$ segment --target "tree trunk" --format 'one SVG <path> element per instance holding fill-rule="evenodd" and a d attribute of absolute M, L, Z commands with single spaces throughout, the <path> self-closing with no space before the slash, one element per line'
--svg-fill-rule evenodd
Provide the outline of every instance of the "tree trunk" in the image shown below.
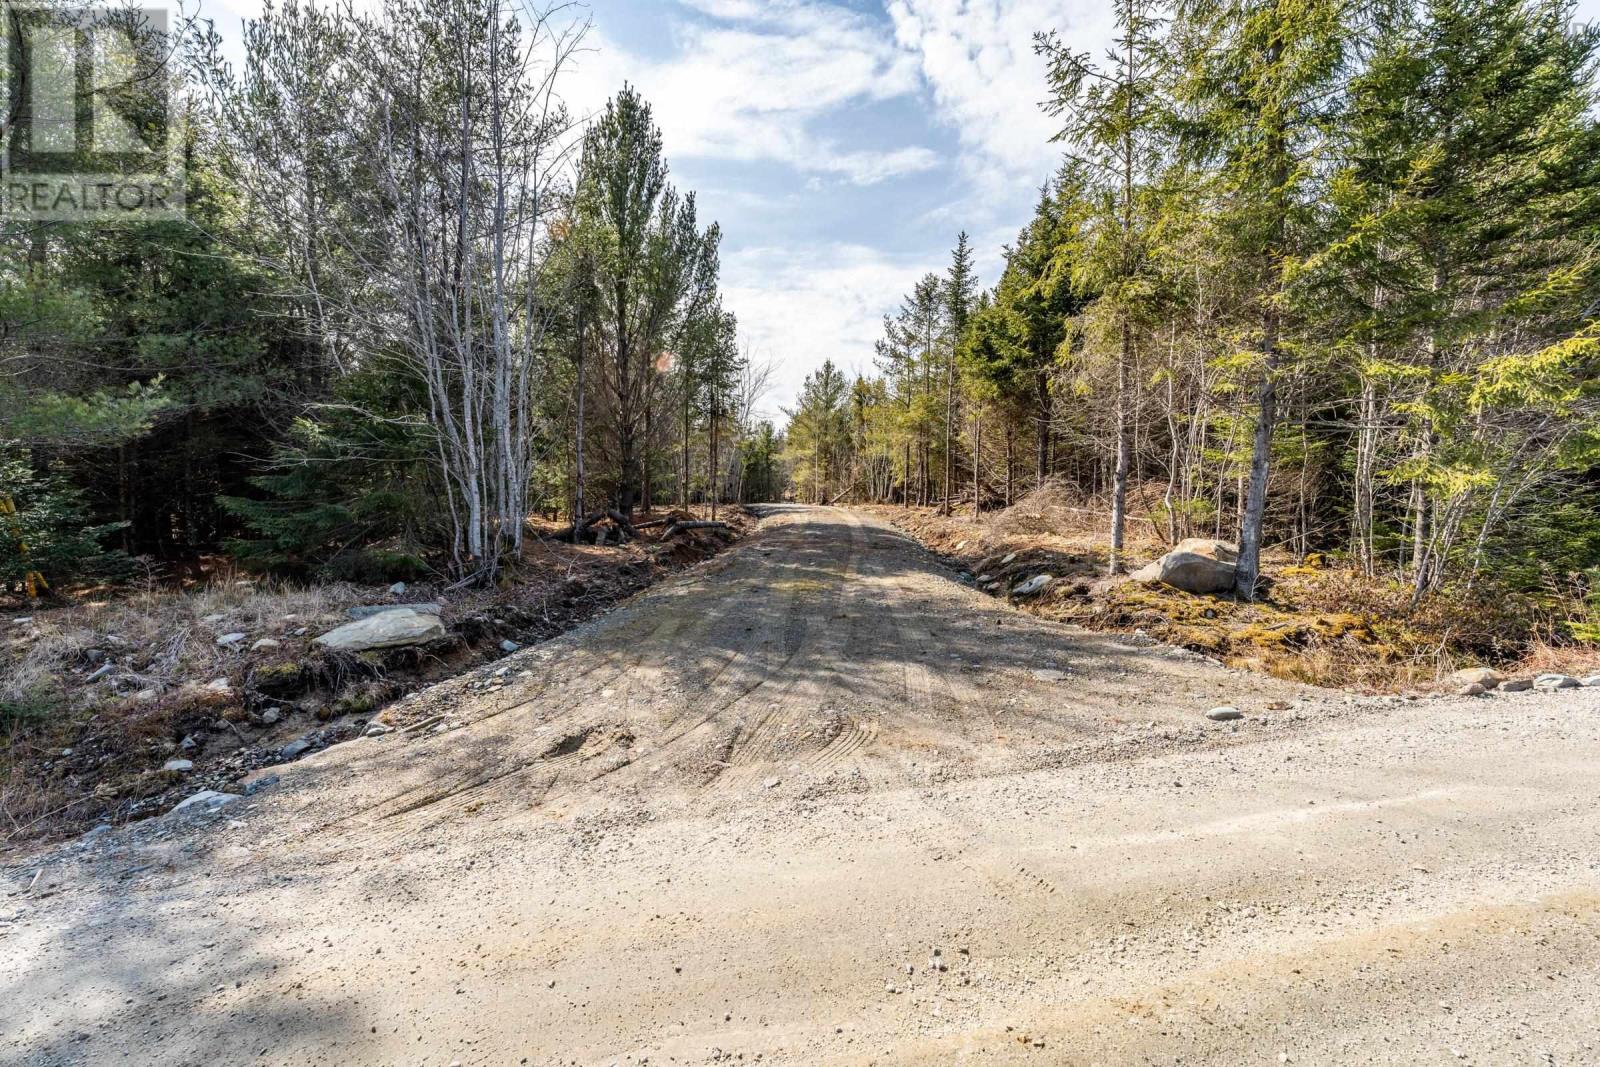
<path fill-rule="evenodd" d="M 1044 484 L 1046 477 L 1050 439 L 1050 411 L 1047 374 L 1041 370 L 1036 377 L 1036 398 L 1037 452 L 1036 488 Z"/>
<path fill-rule="evenodd" d="M 981 520 L 982 510 L 981 469 L 982 437 L 981 409 L 974 403 L 973 418 L 973 477 L 974 499 L 974 520 Z"/>
<path fill-rule="evenodd" d="M 1125 315 L 1122 320 L 1115 400 L 1115 419 L 1116 451 L 1112 498 L 1112 528 L 1108 573 L 1113 576 L 1121 572 L 1125 534 L 1125 517 L 1127 485 L 1131 463 L 1131 428 L 1128 408 L 1129 374 L 1132 341 L 1130 326 Z"/>
<path fill-rule="evenodd" d="M 1358 564 L 1366 577 L 1372 577 L 1375 570 L 1374 547 L 1374 490 L 1378 441 L 1378 407 L 1376 382 L 1368 376 L 1362 375 L 1353 492 L 1353 536 Z"/>
<path fill-rule="evenodd" d="M 950 353 L 946 369 L 946 399 L 944 440 L 943 502 L 940 509 L 941 514 L 949 515 L 951 508 L 953 460 L 954 374 L 954 342 L 952 341 Z"/>
<path fill-rule="evenodd" d="M 1259 577 L 1261 541 L 1271 457 L 1271 446 L 1276 417 L 1276 375 L 1279 362 L 1276 316 L 1270 311 L 1264 316 L 1263 345 L 1265 359 L 1257 394 L 1257 421 L 1254 435 L 1248 484 L 1241 521 L 1239 555 L 1236 567 L 1235 592 L 1244 599 L 1253 600 Z"/>

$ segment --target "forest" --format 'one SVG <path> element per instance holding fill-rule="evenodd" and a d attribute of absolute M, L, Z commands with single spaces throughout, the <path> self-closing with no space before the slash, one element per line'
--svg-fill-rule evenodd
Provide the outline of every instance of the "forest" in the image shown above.
<path fill-rule="evenodd" d="M 777 493 L 776 432 L 754 418 L 770 369 L 749 358 L 718 292 L 720 228 L 699 215 L 693 191 L 674 187 L 650 103 L 626 86 L 584 123 L 563 105 L 558 88 L 588 26 L 565 8 L 546 11 L 465 0 L 390 3 L 373 16 L 290 0 L 249 24 L 237 66 L 210 24 L 196 19 L 164 30 L 138 24 L 127 93 L 168 94 L 189 110 L 187 218 L 117 223 L 38 221 L 12 215 L 0 222 L 0 491 L 8 509 L 0 578 L 12 590 L 40 594 L 53 583 L 155 570 L 182 575 L 221 552 L 245 566 L 307 579 L 396 580 L 434 573 L 473 584 L 492 583 L 521 550 L 529 514 L 564 515 L 580 539 L 593 515 L 718 499 L 764 498 Z"/>
<path fill-rule="evenodd" d="M 168 92 L 186 108 L 187 218 L 115 225 L 0 219 L 0 503 L 7 511 L 0 578 L 15 593 L 151 570 L 180 575 L 211 553 L 296 578 L 385 581 L 431 574 L 490 584 L 520 555 L 530 514 L 561 520 L 575 540 L 606 512 L 765 499 L 901 504 L 978 517 L 1049 484 L 1103 513 L 1110 572 L 1123 569 L 1130 526 L 1170 544 L 1195 533 L 1239 540 L 1239 594 L 1255 594 L 1262 550 L 1328 557 L 1426 596 L 1474 582 L 1587 597 L 1600 563 L 1596 238 L 1600 236 L 1600 132 L 1595 113 L 1596 31 L 1550 0 L 1305 1 L 1118 0 L 1116 47 L 1099 57 L 1046 30 L 1033 42 L 1049 73 L 1038 95 L 1059 129 L 1060 162 L 987 287 L 968 236 L 885 317 L 869 376 L 841 372 L 867 355 L 831 352 L 778 424 L 759 415 L 771 370 L 745 343 L 719 292 L 719 230 L 673 182 L 651 103 L 625 85 L 597 115 L 576 117 L 562 102 L 563 79 L 588 27 L 565 9 L 508 8 L 485 0 L 396 0 L 372 15 L 289 0 L 248 25 L 238 64 L 203 20 L 142 34 L 125 94 Z"/>
<path fill-rule="evenodd" d="M 1345 559 L 1362 573 L 1406 582 L 1414 599 L 1486 579 L 1512 590 L 1594 588 L 1600 558 L 1596 239 L 1600 189 L 1600 132 L 1594 116 L 1596 29 L 1573 23 L 1569 4 L 1490 0 L 1389 4 L 1119 0 L 1117 48 L 1102 60 L 1047 32 L 1034 40 L 1050 71 L 1046 108 L 1059 122 L 1063 164 L 1040 188 L 1035 213 L 1007 247 L 998 283 L 980 291 L 967 235 L 958 238 L 947 270 L 921 278 L 882 325 L 874 375 L 851 380 L 830 363 L 811 376 L 787 430 L 788 474 L 803 500 L 853 497 L 981 514 L 1053 479 L 1102 512 L 1113 573 L 1131 523 L 1171 544 L 1193 534 L 1239 539 L 1239 592 L 1254 590 L 1262 548 Z"/>

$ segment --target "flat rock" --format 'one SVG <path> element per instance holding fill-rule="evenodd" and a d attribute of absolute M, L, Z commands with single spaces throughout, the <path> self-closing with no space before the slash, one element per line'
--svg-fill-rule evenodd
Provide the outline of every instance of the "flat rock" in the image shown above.
<path fill-rule="evenodd" d="M 271 638 L 262 638 L 253 643 L 250 650 L 254 652 L 272 651 L 280 648 L 281 644 L 278 640 Z"/>
<path fill-rule="evenodd" d="M 1600 687 L 1600 674 L 1585 677 L 1582 681 L 1583 687 Z"/>
<path fill-rule="evenodd" d="M 353 619 L 359 620 L 394 611 L 408 611 L 428 615 L 439 615 L 443 609 L 438 603 L 414 603 L 410 604 L 370 605 L 347 608 L 347 615 Z"/>
<path fill-rule="evenodd" d="M 1487 667 L 1476 667 L 1456 671 L 1449 677 L 1456 686 L 1463 688 L 1475 684 L 1480 686 L 1485 690 L 1495 689 L 1506 681 L 1506 676 L 1500 672 Z"/>
<path fill-rule="evenodd" d="M 1544 673 L 1535 678 L 1533 684 L 1535 688 L 1545 690 L 1561 690 L 1580 687 L 1582 683 L 1577 679 L 1567 675 L 1556 673 Z"/>
<path fill-rule="evenodd" d="M 231 695 L 232 691 L 231 685 L 226 677 L 220 677 L 207 682 L 202 688 L 209 692 L 225 695 Z"/>
<path fill-rule="evenodd" d="M 394 595 L 403 595 L 408 589 L 407 583 L 402 580 L 391 585 L 388 591 Z"/>
<path fill-rule="evenodd" d="M 1048 682 L 1058 682 L 1066 679 L 1068 676 L 1067 672 L 1058 669 L 1044 668 L 1032 670 L 1033 677 L 1038 680 Z"/>
<path fill-rule="evenodd" d="M 187 759 L 172 759 L 165 762 L 162 769 L 163 771 L 172 772 L 188 772 L 193 770 L 194 766 L 193 762 Z"/>
<path fill-rule="evenodd" d="M 518 651 L 522 646 L 517 642 L 507 639 L 501 641 L 499 646 L 502 651 L 509 654 Z"/>
<path fill-rule="evenodd" d="M 247 634 L 242 632 L 232 632 L 221 636 L 216 639 L 216 644 L 221 647 L 231 647 L 240 643 L 246 639 Z"/>
<path fill-rule="evenodd" d="M 239 795 L 210 790 L 202 790 L 176 805 L 167 815 L 174 815 L 202 811 L 214 811 L 239 799 Z"/>
<path fill-rule="evenodd" d="M 1022 597 L 1035 595 L 1043 591 L 1053 581 L 1053 576 L 1046 574 L 1038 574 L 1017 585 L 1012 591 L 1012 595 Z"/>
<path fill-rule="evenodd" d="M 365 736 L 374 737 L 382 736 L 390 732 L 390 727 L 382 723 L 375 722 L 368 725 L 365 731 Z"/>
<path fill-rule="evenodd" d="M 446 636 L 445 628 L 437 614 L 419 611 L 409 606 L 385 611 L 346 624 L 316 638 L 314 643 L 331 650 L 349 652 L 423 644 Z"/>
<path fill-rule="evenodd" d="M 1507 693 L 1530 691 L 1533 687 L 1533 681 L 1524 677 L 1504 680 L 1498 687 L 1499 691 Z"/>
<path fill-rule="evenodd" d="M 1237 708 L 1230 706 L 1220 706 L 1210 709 L 1205 713 L 1207 718 L 1213 721 L 1231 721 L 1243 718 L 1243 713 Z"/>
<path fill-rule="evenodd" d="M 305 738 L 299 738 L 283 746 L 279 751 L 279 756 L 284 759 L 294 759 L 311 747 L 311 742 Z"/>

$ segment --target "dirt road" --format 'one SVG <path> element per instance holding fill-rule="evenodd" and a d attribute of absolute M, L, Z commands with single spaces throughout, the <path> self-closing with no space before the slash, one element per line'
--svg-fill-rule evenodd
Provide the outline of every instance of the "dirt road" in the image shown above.
<path fill-rule="evenodd" d="M 1382 704 L 1226 671 L 1188 653 L 1034 621 L 955 583 L 896 531 L 845 510 L 779 508 L 748 543 L 560 639 L 413 698 L 435 725 L 350 743 L 281 769 L 281 780 L 208 816 L 144 824 L 5 870 L 0 895 L 0 1062 L 19 1064 L 657 1064 L 1600 1063 L 1600 691 Z M 1201 713 L 1224 701 L 1247 711 L 1242 724 L 1209 723 Z"/>

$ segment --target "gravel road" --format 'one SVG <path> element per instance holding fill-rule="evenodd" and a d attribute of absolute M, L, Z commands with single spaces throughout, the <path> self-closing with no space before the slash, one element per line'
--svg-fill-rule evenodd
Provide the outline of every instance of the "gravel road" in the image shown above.
<path fill-rule="evenodd" d="M 561 638 L 415 696 L 406 718 L 428 726 L 338 746 L 288 766 L 218 812 L 158 819 L 14 864 L 0 873 L 0 1041 L 3 1064 L 944 1064 L 1600 1064 L 1600 690 L 1417 701 L 1360 700 L 1228 670 L 1184 651 L 1034 620 L 960 585 L 907 538 L 872 518 L 839 509 L 772 507 L 753 539 Z M 1241 722 L 1210 723 L 1203 712 L 1225 702 L 1246 712 Z"/>

